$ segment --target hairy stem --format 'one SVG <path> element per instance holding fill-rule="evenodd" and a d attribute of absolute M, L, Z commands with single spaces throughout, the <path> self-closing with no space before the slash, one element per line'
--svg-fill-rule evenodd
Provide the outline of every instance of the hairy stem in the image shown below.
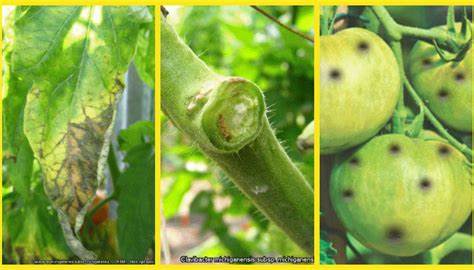
<path fill-rule="evenodd" d="M 313 254 L 313 204 L 313 190 L 304 177 L 287 155 L 275 136 L 265 115 L 265 105 L 261 91 L 256 85 L 242 78 L 226 77 L 218 75 L 212 71 L 186 46 L 162 16 L 161 21 L 161 91 L 162 109 L 176 126 L 193 140 L 205 154 L 220 166 L 247 197 L 272 221 L 285 231 L 289 237 L 309 254 Z"/>

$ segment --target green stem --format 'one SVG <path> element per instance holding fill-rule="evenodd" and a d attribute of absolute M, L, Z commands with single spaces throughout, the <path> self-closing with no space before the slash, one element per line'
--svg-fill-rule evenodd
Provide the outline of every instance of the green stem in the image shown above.
<path fill-rule="evenodd" d="M 346 235 L 344 235 L 345 240 L 346 238 L 347 245 L 351 250 L 360 262 L 360 263 L 365 264 L 366 264 L 366 261 L 364 257 L 357 249 L 352 242 L 352 240 Z"/>
<path fill-rule="evenodd" d="M 324 12 L 324 7 L 321 7 L 320 24 L 320 31 L 321 35 L 328 35 L 329 33 L 329 29 L 328 27 L 329 23 L 329 19 L 326 12 Z"/>
<path fill-rule="evenodd" d="M 109 154 L 107 160 L 111 176 L 112 182 L 115 188 L 117 187 L 116 183 L 118 178 L 120 174 L 120 170 L 118 166 L 117 159 L 112 144 L 110 145 Z"/>
<path fill-rule="evenodd" d="M 372 6 L 370 7 L 383 26 L 391 40 L 400 41 L 402 38 L 402 34 L 399 27 L 398 23 L 394 20 L 384 6 Z"/>
<path fill-rule="evenodd" d="M 440 29 L 424 29 L 415 27 L 411 27 L 398 24 L 390 15 L 386 8 L 382 6 L 371 6 L 371 8 L 383 26 L 386 30 L 390 38 L 394 40 L 400 40 L 404 37 L 410 37 L 425 41 L 434 45 L 436 40 L 437 45 L 441 48 L 448 51 L 455 52 L 464 46 L 465 40 L 447 31 Z"/>
<path fill-rule="evenodd" d="M 449 143 L 464 154 L 472 161 L 472 151 L 467 145 L 463 144 L 457 140 L 451 135 L 449 133 L 429 109 L 425 104 L 411 84 L 405 75 L 403 78 L 405 86 L 410 95 L 414 100 L 420 108 L 423 108 L 424 113 L 427 118 L 440 134 L 443 137 L 448 140 Z"/>
<path fill-rule="evenodd" d="M 322 6 L 321 8 L 320 21 L 320 31 L 321 35 L 328 35 L 332 34 L 334 26 L 334 24 L 336 20 L 336 16 L 337 6 Z"/>
<path fill-rule="evenodd" d="M 472 240 L 473 242 L 472 236 L 467 234 L 461 233 L 456 233 L 446 241 L 434 248 L 429 251 L 426 255 L 424 259 L 425 263 L 434 264 L 439 264 L 444 257 L 451 253 L 455 251 L 462 251 L 460 250 L 472 251 L 473 247 L 472 246 Z"/>
<path fill-rule="evenodd" d="M 176 126 L 194 141 L 204 153 L 220 166 L 240 189 L 267 217 L 287 233 L 291 239 L 311 255 L 313 251 L 313 228 L 314 224 L 313 205 L 313 189 L 289 158 L 275 136 L 265 115 L 265 105 L 261 91 L 256 85 L 244 79 L 224 77 L 214 73 L 186 46 L 162 16 L 161 21 L 161 90 L 162 109 Z"/>
<path fill-rule="evenodd" d="M 400 85 L 400 92 L 399 99 L 397 103 L 396 110 L 393 117 L 393 132 L 400 134 L 404 134 L 405 129 L 404 125 L 406 117 L 403 112 L 404 110 L 404 96 L 403 85 Z M 394 40 L 390 42 L 390 46 L 396 58 L 397 62 L 399 68 L 400 78 L 403 78 L 405 72 L 404 71 L 403 55 L 402 50 L 401 42 Z"/>

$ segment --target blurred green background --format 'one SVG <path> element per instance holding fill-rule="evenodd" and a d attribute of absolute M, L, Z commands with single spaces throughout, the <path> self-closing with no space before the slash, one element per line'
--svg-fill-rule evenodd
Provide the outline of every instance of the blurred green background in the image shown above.
<path fill-rule="evenodd" d="M 296 139 L 306 125 L 313 120 L 314 81 L 313 44 L 279 26 L 250 7 L 187 7 L 165 6 L 169 12 L 167 19 L 175 28 L 178 33 L 200 58 L 215 70 L 224 75 L 241 76 L 256 83 L 264 92 L 268 110 L 267 114 L 278 137 L 291 157 L 303 171 L 313 186 L 313 152 L 301 153 L 296 146 Z M 179 256 L 184 255 L 208 256 L 293 255 L 306 256 L 280 230 L 270 223 L 214 164 L 201 154 L 191 141 L 182 136 L 163 113 L 161 119 L 161 127 L 162 175 L 161 179 L 162 203 L 162 263 L 176 263 Z M 290 7 L 262 7 L 282 22 L 310 35 L 314 35 L 314 20 L 313 7 L 296 6 Z"/>

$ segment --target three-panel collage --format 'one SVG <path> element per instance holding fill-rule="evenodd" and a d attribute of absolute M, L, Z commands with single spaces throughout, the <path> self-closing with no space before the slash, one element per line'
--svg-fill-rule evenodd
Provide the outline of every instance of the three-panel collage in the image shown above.
<path fill-rule="evenodd" d="M 100 3 L 57 5 L 46 2 L 40 5 L 2 5 L 1 148 L 2 170 L 1 267 L 59 265 L 121 269 L 133 265 L 149 269 L 206 269 L 212 265 L 218 269 L 268 268 L 283 269 L 335 269 L 339 265 L 391 267 L 433 267 L 470 265 L 474 264 L 473 208 L 473 89 L 473 6 L 460 4 L 403 6 L 381 2 L 377 5 L 325 4 L 310 1 L 299 4 L 236 3 L 143 3 L 105 5 Z"/>

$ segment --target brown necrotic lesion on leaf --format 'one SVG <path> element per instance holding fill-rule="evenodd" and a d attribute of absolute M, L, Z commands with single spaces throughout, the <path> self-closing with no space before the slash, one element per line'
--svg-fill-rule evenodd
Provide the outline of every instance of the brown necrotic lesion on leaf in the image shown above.
<path fill-rule="evenodd" d="M 113 104 L 111 104 L 94 119 L 88 116 L 85 109 L 82 110 L 85 117 L 84 122 L 68 123 L 66 134 L 63 138 L 61 143 L 65 144 L 66 150 L 66 154 L 54 178 L 49 181 L 45 186 L 46 191 L 55 206 L 62 210 L 69 218 L 71 224 L 75 224 L 75 219 L 79 213 L 88 203 L 95 193 L 98 186 L 98 166 L 101 156 L 101 150 L 104 145 L 107 130 L 112 123 L 113 115 Z"/>

